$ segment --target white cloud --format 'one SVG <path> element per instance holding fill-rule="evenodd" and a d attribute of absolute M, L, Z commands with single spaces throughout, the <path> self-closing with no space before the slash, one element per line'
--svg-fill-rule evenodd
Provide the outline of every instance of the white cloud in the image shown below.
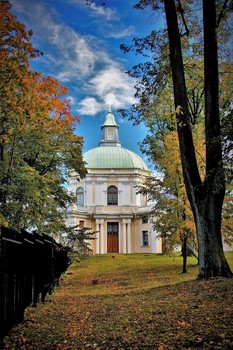
<path fill-rule="evenodd" d="M 105 95 L 110 92 L 115 91 L 122 92 L 122 94 L 127 94 L 132 93 L 132 79 L 128 77 L 126 73 L 118 66 L 112 66 L 106 68 L 99 72 L 99 74 L 94 77 L 90 82 L 95 88 L 99 95 L 103 97 Z"/>
<path fill-rule="evenodd" d="M 33 2 L 28 3 L 28 0 L 22 0 L 24 1 L 14 3 L 14 8 L 18 11 L 24 14 L 28 18 L 29 24 L 33 29 L 35 33 L 35 41 L 43 41 L 46 45 L 46 55 L 41 58 L 44 62 L 49 55 L 49 61 L 51 64 L 52 71 L 58 71 L 56 78 L 65 82 L 69 81 L 75 77 L 78 78 L 88 75 L 93 71 L 95 63 L 97 62 L 98 58 L 91 44 L 91 40 L 88 36 L 84 37 L 65 24 L 59 21 L 55 13 L 49 9 L 42 3 Z"/>
<path fill-rule="evenodd" d="M 120 31 L 109 33 L 108 37 L 112 38 L 116 38 L 116 39 L 125 37 L 130 36 L 135 33 L 135 28 L 133 26 L 129 26 L 131 27 L 126 28 L 121 31 Z"/>
<path fill-rule="evenodd" d="M 96 96 L 94 101 L 100 101 L 94 105 L 97 111 L 102 109 L 110 105 L 114 109 L 123 108 L 135 102 L 133 86 L 133 80 L 127 76 L 121 68 L 117 66 L 112 66 L 104 69 L 97 74 L 94 78 L 90 80 L 89 93 Z M 93 103 L 94 103 L 93 99 L 85 99 L 80 103 L 82 107 L 78 107 L 79 114 L 95 114 L 90 112 L 90 111 L 94 112 Z M 89 108 L 88 103 L 91 103 Z M 83 109 L 83 102 L 85 107 Z"/>
<path fill-rule="evenodd" d="M 117 18 L 116 12 L 115 10 L 108 7 L 102 6 L 98 6 L 94 3 L 93 2 L 90 6 L 91 10 L 93 11 L 93 15 L 102 16 L 106 17 L 107 20 L 110 21 L 114 19 L 116 20 Z"/>
<path fill-rule="evenodd" d="M 87 115 L 91 115 L 91 116 L 95 115 L 99 112 L 102 111 L 104 106 L 93 97 L 89 97 L 84 99 L 79 103 L 79 106 L 77 110 L 80 113 L 78 114 Z"/>
<path fill-rule="evenodd" d="M 98 58 L 97 58 L 93 50 L 89 44 L 87 39 L 81 36 L 68 28 L 61 27 L 58 41 L 54 42 L 60 55 L 58 58 L 58 62 L 61 70 L 57 77 L 59 79 L 65 81 L 73 80 L 76 77 L 78 80 L 84 76 L 86 77 L 92 73 Z"/>
<path fill-rule="evenodd" d="M 63 22 L 53 8 L 48 6 L 48 3 L 26 0 L 13 0 L 14 8 L 27 19 L 27 25 L 34 30 L 35 47 L 38 48 L 37 41 L 46 50 L 45 55 L 40 58 L 40 64 L 46 67 L 46 72 L 61 81 L 61 83 L 72 84 L 77 86 L 77 94 L 85 96 L 78 105 L 78 113 L 85 115 L 94 115 L 105 108 L 109 105 L 114 109 L 123 108 L 135 102 L 134 98 L 133 79 L 126 74 L 122 66 L 112 59 L 104 47 L 96 37 L 82 35 Z M 108 8 L 102 7 L 98 8 L 94 4 L 92 10 L 109 18 L 114 15 Z M 107 10 L 109 11 L 107 16 Z"/>

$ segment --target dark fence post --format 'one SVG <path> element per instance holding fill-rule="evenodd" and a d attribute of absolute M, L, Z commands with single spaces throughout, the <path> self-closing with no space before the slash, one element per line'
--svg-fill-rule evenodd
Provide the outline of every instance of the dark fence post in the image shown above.
<path fill-rule="evenodd" d="M 23 297 L 22 306 L 24 310 L 28 305 L 30 305 L 33 299 L 34 293 L 35 268 L 35 240 L 33 235 L 24 230 L 20 230 L 23 236 L 23 244 L 22 259 L 23 281 L 23 290 L 22 288 Z"/>
<path fill-rule="evenodd" d="M 54 239 L 46 235 L 42 236 L 36 233 L 31 234 L 24 230 L 20 232 L 1 226 L 0 237 L 0 350 L 2 350 L 4 337 L 12 327 L 23 320 L 25 308 L 31 304 L 35 306 L 39 302 L 41 296 L 41 301 L 45 301 L 45 297 L 48 292 L 51 293 L 54 287 L 55 283 L 59 278 L 62 272 L 66 270 L 68 266 L 68 261 L 67 252 L 62 246 L 57 244 Z"/>
<path fill-rule="evenodd" d="M 4 309 L 4 295 L 3 291 L 4 287 L 4 254 L 2 244 L 2 226 L 0 229 L 0 350 L 3 350 L 4 346 L 4 331 L 3 333 L 4 323 L 3 317 Z"/>

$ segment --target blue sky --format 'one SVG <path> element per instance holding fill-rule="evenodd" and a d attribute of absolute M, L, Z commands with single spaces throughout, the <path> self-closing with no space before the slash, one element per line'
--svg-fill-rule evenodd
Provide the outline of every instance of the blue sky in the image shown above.
<path fill-rule="evenodd" d="M 35 47 L 45 54 L 31 62 L 31 67 L 40 71 L 45 75 L 50 75 L 69 87 L 69 96 L 71 100 L 73 113 L 80 117 L 81 122 L 76 129 L 77 134 L 84 136 L 84 151 L 97 146 L 101 136 L 100 128 L 110 105 L 117 122 L 120 127 L 119 132 L 122 145 L 141 155 L 146 160 L 140 153 L 138 143 L 142 141 L 148 131 L 143 125 L 137 126 L 132 126 L 132 122 L 122 118 L 116 111 L 120 108 L 126 108 L 135 101 L 134 96 L 134 81 L 125 72 L 139 61 L 139 57 L 132 54 L 124 54 L 120 49 L 120 44 L 131 44 L 134 37 L 140 37 L 149 33 L 158 23 L 162 19 L 149 11 L 139 11 L 132 8 L 135 1 L 131 0 L 106 0 L 106 5 L 101 7 L 102 1 L 97 1 L 90 6 L 86 6 L 86 0 L 12 0 L 12 11 L 20 21 L 24 23 L 28 29 L 32 29 L 34 34 L 32 41 Z"/>

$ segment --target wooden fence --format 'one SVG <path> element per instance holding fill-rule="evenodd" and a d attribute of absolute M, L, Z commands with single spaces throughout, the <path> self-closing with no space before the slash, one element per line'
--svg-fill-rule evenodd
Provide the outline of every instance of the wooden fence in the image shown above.
<path fill-rule="evenodd" d="M 0 350 L 3 343 L 3 339 L 12 327 L 23 320 L 25 308 L 31 305 L 35 306 L 40 301 L 44 301 L 46 294 L 52 292 L 62 273 L 67 269 L 69 262 L 67 249 L 55 242 L 54 239 L 46 235 L 39 235 L 35 233 L 31 234 L 23 230 L 20 233 L 9 228 L 1 227 L 0 238 Z"/>

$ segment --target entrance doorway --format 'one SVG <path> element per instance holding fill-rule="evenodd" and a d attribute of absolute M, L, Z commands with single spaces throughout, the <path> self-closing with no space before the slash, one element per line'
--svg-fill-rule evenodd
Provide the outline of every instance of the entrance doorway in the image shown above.
<path fill-rule="evenodd" d="M 107 253 L 118 253 L 119 251 L 119 241 L 118 237 L 119 227 L 118 223 L 110 222 L 108 223 L 107 224 Z"/>

